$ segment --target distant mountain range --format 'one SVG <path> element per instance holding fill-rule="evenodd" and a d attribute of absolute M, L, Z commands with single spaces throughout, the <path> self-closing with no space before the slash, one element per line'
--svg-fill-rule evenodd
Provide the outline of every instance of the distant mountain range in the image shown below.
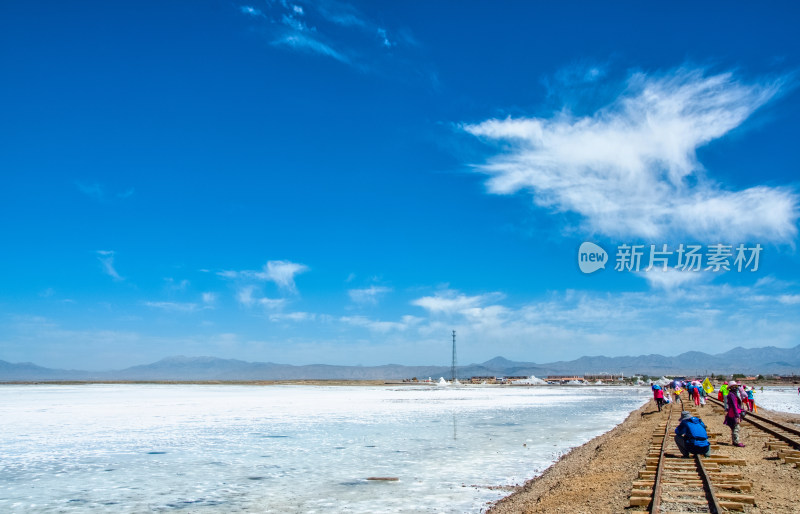
<path fill-rule="evenodd" d="M 0 381 L 64 381 L 121 380 L 149 381 L 260 380 L 297 380 L 308 379 L 331 380 L 396 380 L 413 377 L 424 378 L 450 375 L 450 366 L 410 366 L 391 364 L 376 366 L 343 366 L 319 364 L 298 366 L 265 362 L 251 362 L 211 357 L 196 357 L 174 356 L 149 364 L 118 370 L 94 372 L 45 368 L 31 363 L 10 363 L 0 359 Z M 570 361 L 562 361 L 540 364 L 529 362 L 514 362 L 499 356 L 485 362 L 458 367 L 458 376 L 532 376 L 609 373 L 632 375 L 637 373 L 651 375 L 688 374 L 694 375 L 738 373 L 752 374 L 757 373 L 800 374 L 800 345 L 793 348 L 764 347 L 747 349 L 739 347 L 723 353 L 714 355 L 692 351 L 669 357 L 656 354 L 620 357 L 586 356 Z"/>

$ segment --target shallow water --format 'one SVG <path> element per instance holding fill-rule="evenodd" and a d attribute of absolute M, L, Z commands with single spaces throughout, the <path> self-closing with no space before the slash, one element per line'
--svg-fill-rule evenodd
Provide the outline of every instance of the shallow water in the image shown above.
<path fill-rule="evenodd" d="M 612 428 L 651 397 L 649 388 L 595 387 L 351 387 L 195 385 L 30 385 L 0 387 L 0 449 L 0 512 L 127 512 L 184 510 L 198 512 L 479 512 L 487 503 L 509 493 L 488 486 L 519 484 L 547 468 L 560 454 Z M 397 481 L 367 481 L 367 477 L 398 477 Z"/>
<path fill-rule="evenodd" d="M 765 387 L 763 392 L 756 386 L 754 399 L 757 406 L 777 411 L 800 414 L 800 395 L 796 386 L 794 387 Z"/>

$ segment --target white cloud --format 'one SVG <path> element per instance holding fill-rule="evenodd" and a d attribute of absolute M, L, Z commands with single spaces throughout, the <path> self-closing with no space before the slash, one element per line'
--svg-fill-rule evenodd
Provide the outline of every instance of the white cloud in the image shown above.
<path fill-rule="evenodd" d="M 317 39 L 306 34 L 298 33 L 292 33 L 274 41 L 274 44 L 287 46 L 301 50 L 305 50 L 327 56 L 344 63 L 349 64 L 351 60 L 346 56 L 329 45 Z"/>
<path fill-rule="evenodd" d="M 638 275 L 647 280 L 651 287 L 666 289 L 670 289 L 705 280 L 714 275 L 710 273 L 694 271 L 681 271 L 668 267 L 666 271 L 654 268 L 653 270 L 639 272 Z"/>
<path fill-rule="evenodd" d="M 309 312 L 286 312 L 264 309 L 263 318 L 276 323 L 322 323 L 341 329 L 340 337 L 326 340 L 318 334 L 309 339 L 299 335 L 288 346 L 285 339 L 276 338 L 274 350 L 287 358 L 304 360 L 315 354 L 314 360 L 352 364 L 353 348 L 374 353 L 370 360 L 377 364 L 400 359 L 409 364 L 444 363 L 449 357 L 450 330 L 457 330 L 460 362 L 479 362 L 495 355 L 540 363 L 589 355 L 639 355 L 653 353 L 672 355 L 701 347 L 710 353 L 723 352 L 737 346 L 754 347 L 764 346 L 795 347 L 800 329 L 800 296 L 791 288 L 766 280 L 757 286 L 738 286 L 695 283 L 690 287 L 651 292 L 615 293 L 570 290 L 547 294 L 533 302 L 513 303 L 499 293 L 471 295 L 453 289 L 417 299 L 433 308 L 418 316 L 403 316 L 391 321 L 360 316 L 333 317 Z M 236 345 L 224 338 L 210 347 L 208 336 L 216 341 L 217 335 L 193 336 L 189 334 L 173 338 L 105 331 L 70 331 L 43 317 L 8 315 L 0 318 L 0 330 L 8 358 L 37 361 L 46 353 L 76 358 L 76 351 L 88 363 L 102 354 L 104 359 L 114 357 L 130 366 L 131 348 L 147 350 L 148 359 L 156 360 L 164 356 L 164 347 L 172 353 L 208 354 L 209 348 L 220 348 L 221 356 L 232 357 L 232 348 L 253 352 L 261 342 L 242 339 Z M 199 312 L 203 303 L 145 302 L 145 306 L 167 312 Z M 255 307 L 271 300 L 256 298 L 251 292 L 249 303 Z M 359 337 L 359 332 L 369 332 L 366 337 Z"/>
<path fill-rule="evenodd" d="M 276 261 L 268 261 L 261 270 L 245 270 L 241 271 L 225 270 L 217 273 L 220 277 L 231 279 L 266 281 L 274 282 L 279 288 L 293 293 L 297 293 L 294 277 L 299 274 L 309 271 L 309 267 L 303 264 L 291 262 L 291 261 L 278 260 Z"/>
<path fill-rule="evenodd" d="M 795 305 L 800 304 L 800 294 L 784 294 L 777 297 L 777 298 L 780 303 L 788 305 Z"/>
<path fill-rule="evenodd" d="M 269 315 L 270 321 L 278 322 L 283 321 L 299 322 L 304 321 L 312 321 L 317 317 L 312 313 L 305 312 L 297 311 L 299 312 L 279 313 L 273 313 Z"/>
<path fill-rule="evenodd" d="M 286 14 L 281 17 L 281 22 L 288 27 L 298 32 L 305 32 L 309 30 L 306 24 L 302 21 L 298 19 L 292 14 Z"/>
<path fill-rule="evenodd" d="M 625 90 L 608 106 L 587 117 L 574 117 L 564 111 L 550 118 L 492 119 L 462 127 L 465 131 L 479 137 L 507 142 L 509 147 L 477 169 L 491 176 L 486 185 L 491 193 L 510 194 L 522 191 L 530 192 L 536 205 L 558 212 L 572 212 L 580 215 L 587 230 L 609 236 L 660 237 L 679 235 L 701 238 L 738 241 L 750 240 L 788 242 L 797 235 L 798 197 L 795 191 L 787 187 L 758 186 L 736 191 L 728 189 L 705 177 L 696 155 L 697 149 L 738 127 L 757 109 L 774 97 L 780 91 L 781 81 L 745 84 L 729 73 L 706 76 L 702 70 L 678 69 L 663 77 L 638 73 L 631 76 Z"/>
<path fill-rule="evenodd" d="M 116 281 L 121 281 L 125 279 L 119 275 L 114 266 L 114 257 L 115 253 L 112 251 L 103 250 L 99 250 L 96 252 L 98 255 L 98 259 L 102 266 L 104 273 L 111 277 Z"/>
<path fill-rule="evenodd" d="M 295 275 L 306 272 L 310 269 L 305 265 L 288 261 L 270 261 L 265 265 L 264 274 L 265 279 L 275 282 L 280 288 L 296 292 L 296 288 L 294 280 Z"/>
<path fill-rule="evenodd" d="M 601 79 L 606 76 L 607 72 L 606 66 L 586 61 L 582 61 L 562 68 L 555 74 L 554 78 L 560 87 L 568 87 L 593 83 Z"/>
<path fill-rule="evenodd" d="M 424 321 L 423 318 L 409 315 L 404 315 L 399 322 L 393 321 L 387 321 L 375 320 L 362 316 L 344 316 L 338 319 L 341 322 L 353 326 L 366 328 L 377 333 L 402 332 L 414 327 Z"/>
<path fill-rule="evenodd" d="M 197 303 L 179 302 L 154 302 L 148 301 L 143 303 L 149 307 L 160 309 L 169 312 L 183 312 L 187 313 L 196 311 L 198 307 Z"/>
<path fill-rule="evenodd" d="M 240 11 L 241 13 L 256 17 L 262 17 L 264 16 L 262 12 L 258 9 L 251 6 L 240 6 Z"/>
<path fill-rule="evenodd" d="M 387 31 L 384 29 L 379 27 L 376 31 L 378 36 L 382 43 L 385 47 L 390 48 L 396 45 L 396 43 L 389 40 L 388 38 Z"/>
<path fill-rule="evenodd" d="M 439 313 L 449 315 L 457 313 L 463 313 L 471 309 L 479 308 L 483 304 L 504 298 L 501 293 L 493 293 L 484 295 L 472 296 L 467 296 L 456 291 L 447 290 L 437 293 L 433 296 L 422 297 L 411 302 L 412 304 L 423 308 L 433 314 Z"/>
<path fill-rule="evenodd" d="M 201 295 L 202 303 L 208 306 L 213 305 L 216 303 L 217 299 L 217 294 L 212 292 L 203 292 Z"/>
<path fill-rule="evenodd" d="M 105 196 L 104 190 L 100 184 L 96 183 L 89 184 L 85 184 L 80 182 L 76 182 L 76 185 L 80 192 L 96 200 L 100 201 L 104 200 Z"/>
<path fill-rule="evenodd" d="M 121 199 L 126 199 L 132 197 L 135 192 L 135 188 L 128 188 L 127 190 L 115 194 L 111 193 L 107 194 L 105 189 L 100 183 L 90 183 L 90 184 L 79 182 L 74 182 L 79 191 L 85 195 L 97 201 L 102 203 L 114 197 Z"/>
<path fill-rule="evenodd" d="M 255 286 L 243 286 L 237 292 L 237 300 L 246 307 L 251 307 L 255 305 L 261 306 L 267 309 L 279 309 L 283 307 L 285 303 L 285 299 L 276 299 L 264 297 L 255 297 Z"/>
<path fill-rule="evenodd" d="M 498 354 L 527 355 L 526 359 L 540 362 L 578 357 L 582 355 L 638 355 L 652 353 L 673 354 L 696 349 L 697 340 L 714 349 L 710 353 L 727 350 L 738 345 L 755 347 L 773 344 L 786 347 L 796 345 L 796 336 L 792 331 L 800 328 L 797 318 L 800 295 L 766 291 L 762 288 L 707 285 L 695 282 L 691 288 L 674 287 L 664 291 L 633 293 L 610 293 L 568 290 L 562 293 L 551 293 L 546 298 L 516 306 L 500 304 L 504 295 L 498 294 L 472 296 L 449 290 L 445 296 L 424 297 L 414 301 L 413 305 L 427 305 L 430 315 L 414 325 L 416 331 L 407 333 L 406 340 L 431 338 L 444 341 L 452 328 L 472 344 L 471 349 L 486 357 L 488 347 Z M 372 319 L 349 318 L 343 321 L 375 330 Z M 443 312 L 451 314 L 446 319 L 436 315 Z"/>
<path fill-rule="evenodd" d="M 166 289 L 170 291 L 183 292 L 187 289 L 190 284 L 188 280 L 184 279 L 180 281 L 176 281 L 175 279 L 169 277 L 164 279 L 166 283 Z"/>
<path fill-rule="evenodd" d="M 351 289 L 347 292 L 350 298 L 354 303 L 363 304 L 377 304 L 379 297 L 392 291 L 392 289 L 387 287 L 374 285 L 367 288 L 357 289 Z"/>
<path fill-rule="evenodd" d="M 252 306 L 255 302 L 255 299 L 253 295 L 254 290 L 254 286 L 247 286 L 240 289 L 237 293 L 237 300 L 244 305 L 248 307 Z"/>
<path fill-rule="evenodd" d="M 344 2 L 306 2 L 302 6 L 285 1 L 269 2 L 263 6 L 263 12 L 251 6 L 240 6 L 239 11 L 248 17 L 260 19 L 274 46 L 284 47 L 332 58 L 342 63 L 364 70 L 368 69 L 367 63 L 369 59 L 379 59 L 386 54 L 386 50 L 397 45 L 386 29 L 369 20 L 356 7 Z"/>

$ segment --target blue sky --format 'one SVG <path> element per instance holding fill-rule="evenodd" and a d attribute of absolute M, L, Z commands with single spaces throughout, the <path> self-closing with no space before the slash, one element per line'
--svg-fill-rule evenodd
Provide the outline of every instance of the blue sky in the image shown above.
<path fill-rule="evenodd" d="M 235 2 L 211 0 L 204 2 L 5 2 L 0 9 L 0 162 L 4 187 L 0 188 L 0 359 L 79 369 L 120 368 L 181 354 L 300 364 L 449 364 L 451 329 L 458 330 L 459 362 L 480 362 L 496 355 L 541 363 L 587 355 L 675 354 L 686 350 L 724 351 L 737 346 L 793 346 L 800 343 L 800 299 L 797 245 L 800 94 L 798 90 L 800 10 L 788 2 L 762 7 L 742 2 L 508 2 Z M 758 270 L 688 271 L 672 270 L 615 271 L 618 245 L 700 245 L 704 252 L 717 243 L 761 249 Z M 578 268 L 578 247 L 588 240 L 608 251 L 608 267 L 587 275 Z"/>

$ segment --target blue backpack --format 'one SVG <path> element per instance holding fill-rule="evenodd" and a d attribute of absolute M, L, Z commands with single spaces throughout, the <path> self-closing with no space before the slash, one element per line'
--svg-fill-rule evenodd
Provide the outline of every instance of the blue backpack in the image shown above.
<path fill-rule="evenodd" d="M 688 432 L 686 435 L 686 441 L 697 447 L 705 447 L 709 445 L 707 438 L 708 438 L 707 432 L 700 419 L 696 417 L 692 417 L 692 418 L 684 422 Z"/>

